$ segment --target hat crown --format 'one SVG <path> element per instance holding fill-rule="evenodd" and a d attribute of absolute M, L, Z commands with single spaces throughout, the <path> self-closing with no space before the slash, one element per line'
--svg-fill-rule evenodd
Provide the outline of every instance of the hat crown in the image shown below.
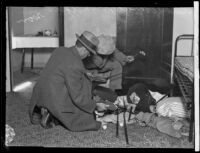
<path fill-rule="evenodd" d="M 107 35 L 100 35 L 99 37 L 98 35 L 99 43 L 97 53 L 104 55 L 109 55 L 113 53 L 115 49 L 115 37 L 114 37 Z"/>
<path fill-rule="evenodd" d="M 89 51 L 94 54 L 96 54 L 96 52 L 99 42 L 98 38 L 92 33 L 88 31 L 84 31 L 81 35 L 80 37 L 77 33 L 76 36 L 78 41 Z"/>
<path fill-rule="evenodd" d="M 99 45 L 99 41 L 97 37 L 92 33 L 88 31 L 84 31 L 82 34 L 84 37 L 94 45 L 97 46 Z"/>

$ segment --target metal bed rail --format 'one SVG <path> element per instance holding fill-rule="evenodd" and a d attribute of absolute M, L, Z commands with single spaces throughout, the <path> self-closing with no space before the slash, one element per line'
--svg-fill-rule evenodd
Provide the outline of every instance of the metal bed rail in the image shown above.
<path fill-rule="evenodd" d="M 192 40 L 192 43 L 194 39 L 194 35 L 192 34 L 182 34 L 184 35 L 180 35 L 176 38 L 175 43 L 175 50 L 176 51 L 172 52 L 172 56 L 171 71 L 171 79 L 170 83 L 173 84 L 174 84 L 174 69 L 175 57 L 177 56 L 178 42 L 181 40 L 185 40 L 183 39 L 188 40 Z M 193 43 L 192 45 L 192 53 L 193 51 Z"/>
<path fill-rule="evenodd" d="M 194 119 L 194 83 L 190 81 L 189 80 L 186 76 L 184 76 L 176 69 L 175 68 L 175 57 L 177 56 L 178 42 L 183 39 L 192 40 L 192 43 L 194 39 L 194 35 L 192 34 L 184 34 L 179 36 L 178 36 L 175 41 L 175 50 L 173 55 L 172 56 L 173 60 L 172 58 L 171 75 L 171 83 L 174 84 L 174 78 L 177 81 L 183 97 L 187 105 L 189 104 L 189 109 L 191 110 L 190 115 L 190 123 L 189 138 L 189 142 L 191 142 L 193 137 Z M 193 51 L 193 43 L 192 45 L 192 53 Z"/>
<path fill-rule="evenodd" d="M 179 36 L 178 36 L 175 41 L 175 58 L 177 55 L 178 43 L 180 40 L 189 39 L 187 40 L 192 40 L 192 43 L 194 39 L 194 35 L 192 34 L 184 34 Z M 193 44 L 192 46 L 192 53 L 193 51 Z"/>

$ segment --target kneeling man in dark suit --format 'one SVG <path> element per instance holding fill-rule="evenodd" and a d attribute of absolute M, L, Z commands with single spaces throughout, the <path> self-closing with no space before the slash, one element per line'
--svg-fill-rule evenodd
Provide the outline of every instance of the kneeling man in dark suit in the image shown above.
<path fill-rule="evenodd" d="M 78 131 L 97 130 L 101 127 L 101 123 L 95 120 L 94 110 L 96 109 L 102 111 L 107 109 L 108 105 L 101 103 L 96 103 L 92 98 L 92 83 L 87 76 L 82 60 L 91 54 L 96 54 L 96 50 L 98 47 L 99 42 L 96 36 L 88 31 L 84 31 L 80 36 L 76 35 L 77 37 L 76 45 L 70 48 L 62 47 L 55 49 L 52 54 L 36 84 L 34 87 L 30 103 L 29 110 L 30 119 L 33 124 L 37 124 L 39 123 L 45 128 L 51 127 L 51 122 L 49 123 L 50 116 L 55 119 L 59 122 L 66 128 L 72 131 Z M 42 108 L 38 115 L 35 108 Z"/>

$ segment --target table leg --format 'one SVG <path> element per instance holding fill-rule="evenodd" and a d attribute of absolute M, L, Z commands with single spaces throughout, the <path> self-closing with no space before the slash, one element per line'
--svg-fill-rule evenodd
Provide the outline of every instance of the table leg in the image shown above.
<path fill-rule="evenodd" d="M 33 54 L 34 56 L 34 49 L 32 47 L 31 52 L 31 69 L 33 69 L 33 65 L 34 59 Z"/>
<path fill-rule="evenodd" d="M 25 53 L 25 49 L 22 49 L 22 57 L 21 68 L 21 72 L 22 74 L 24 69 L 24 65 Z"/>

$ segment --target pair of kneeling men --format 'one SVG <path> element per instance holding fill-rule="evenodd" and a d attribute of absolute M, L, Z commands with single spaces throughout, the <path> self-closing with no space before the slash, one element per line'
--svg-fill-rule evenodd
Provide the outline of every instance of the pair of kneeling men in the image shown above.
<path fill-rule="evenodd" d="M 76 131 L 97 130 L 101 127 L 101 122 L 97 121 L 95 118 L 94 110 L 102 111 L 106 110 L 110 106 L 103 102 L 97 103 L 92 99 L 92 83 L 86 74 L 87 72 L 84 65 L 82 60 L 89 56 L 97 55 L 99 48 L 99 41 L 97 37 L 90 32 L 86 31 L 80 36 L 77 35 L 77 40 L 75 46 L 69 48 L 63 47 L 58 48 L 53 52 L 40 77 L 34 87 L 30 103 L 29 112 L 30 118 L 32 123 L 36 124 L 40 123 L 45 128 L 54 124 L 54 122 L 49 122 L 51 119 L 61 123 L 64 127 L 72 131 Z M 148 107 L 140 102 L 136 106 Z M 37 107 L 39 112 L 37 114 Z M 105 95 L 101 96 L 104 97 Z M 51 117 L 48 116 L 55 116 Z"/>
<path fill-rule="evenodd" d="M 97 130 L 101 127 L 101 123 L 96 121 L 94 117 L 94 110 L 106 110 L 107 105 L 103 103 L 96 103 L 92 98 L 92 89 L 93 83 L 90 77 L 87 72 L 86 67 L 83 60 L 88 57 L 92 57 L 92 59 L 95 63 L 95 68 L 100 69 L 106 72 L 110 70 L 113 76 L 119 69 L 121 74 L 121 68 L 117 69 L 116 64 L 115 55 L 111 55 L 110 54 L 109 58 L 99 54 L 101 50 L 102 55 L 104 51 L 110 51 L 114 54 L 113 49 L 115 49 L 115 44 L 113 39 L 108 39 L 111 41 L 101 41 L 101 37 L 97 37 L 92 33 L 88 31 L 84 31 L 80 36 L 76 34 L 77 38 L 75 45 L 71 47 L 62 47 L 56 48 L 53 52 L 41 74 L 36 83 L 33 89 L 31 100 L 30 99 L 29 112 L 30 118 L 32 123 L 37 123 L 37 117 L 40 121 L 40 116 L 34 111 L 37 107 L 46 109 L 54 116 L 68 129 L 73 131 Z M 116 77 L 112 77 L 111 81 L 111 85 L 112 90 L 120 89 L 121 85 L 121 75 Z M 133 61 L 133 57 L 124 55 L 121 61 L 124 62 Z M 42 124 L 46 122 L 46 119 L 44 118 L 41 123 Z M 109 46 L 105 50 L 104 46 Z M 93 67 L 88 67 L 89 69 L 93 69 Z"/>

